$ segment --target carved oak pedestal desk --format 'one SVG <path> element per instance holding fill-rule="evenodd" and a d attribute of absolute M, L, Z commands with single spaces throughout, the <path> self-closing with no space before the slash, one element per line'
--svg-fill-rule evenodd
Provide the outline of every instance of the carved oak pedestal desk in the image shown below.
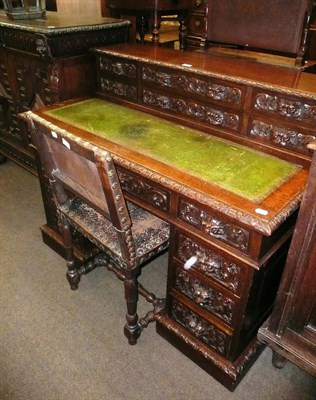
<path fill-rule="evenodd" d="M 9 20 L 4 12 L 0 10 L 0 160 L 5 156 L 35 173 L 36 168 L 34 156 L 29 147 L 30 140 L 26 127 L 18 117 L 18 113 L 68 99 L 93 93 L 95 80 L 94 66 L 94 59 L 88 49 L 98 45 L 127 41 L 130 22 L 108 18 L 64 16 L 53 12 L 47 12 L 45 18 L 29 20 Z"/>
<path fill-rule="evenodd" d="M 109 46 L 93 50 L 97 56 L 97 83 L 96 98 L 62 104 L 28 114 L 40 129 L 47 129 L 58 134 L 59 129 L 64 129 L 112 152 L 124 190 L 129 200 L 171 223 L 171 237 L 165 310 L 156 316 L 158 333 L 169 341 L 229 389 L 233 391 L 264 347 L 256 338 L 258 329 L 270 313 L 284 264 L 311 161 L 311 154 L 305 145 L 315 137 L 316 76 L 288 69 L 190 52 L 189 60 L 185 53 L 152 46 L 133 46 L 129 44 Z M 54 214 L 54 204 L 48 192 L 44 200 Z M 56 234 L 51 237 L 51 244 L 58 239 L 57 228 L 47 227 Z"/>

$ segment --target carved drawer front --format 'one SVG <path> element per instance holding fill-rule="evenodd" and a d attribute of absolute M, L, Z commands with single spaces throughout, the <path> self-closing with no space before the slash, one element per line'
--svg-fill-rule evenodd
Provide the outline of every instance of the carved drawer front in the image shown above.
<path fill-rule="evenodd" d="M 245 87 L 239 84 L 226 82 L 210 77 L 203 75 L 188 73 L 185 71 L 173 69 L 162 69 L 158 67 L 150 65 L 144 65 L 141 70 L 143 83 L 148 86 L 158 87 L 169 91 L 172 95 L 176 93 L 183 96 L 183 93 L 188 94 L 190 99 L 195 97 L 201 101 L 227 107 L 230 109 L 241 109 L 246 89 Z M 178 99 L 179 107 L 185 107 L 184 100 Z M 227 115 L 231 115 L 231 118 L 235 118 L 233 112 L 226 110 Z M 187 105 L 192 107 L 194 103 L 188 100 Z"/>
<path fill-rule="evenodd" d="M 137 79 L 137 66 L 135 62 L 128 61 L 127 59 L 114 58 L 110 57 L 101 56 L 98 60 L 98 66 L 100 73 L 105 75 L 112 74 L 116 76 L 124 77 L 130 79 Z"/>
<path fill-rule="evenodd" d="M 99 57 L 98 61 L 99 77 L 98 88 L 100 92 L 109 95 L 113 95 L 130 100 L 135 101 L 137 100 L 137 68 L 136 64 L 128 61 L 116 58 Z"/>
<path fill-rule="evenodd" d="M 181 233 L 176 236 L 175 242 L 176 241 L 174 257 L 179 260 L 182 266 L 187 265 L 186 263 L 190 263 L 190 270 L 199 275 L 205 278 L 210 282 L 215 282 L 234 295 L 240 297 L 242 292 L 244 282 L 246 278 L 246 272 L 245 267 L 240 264 L 240 262 L 236 262 L 233 258 L 229 258 L 211 248 L 204 246 L 193 238 L 187 236 Z"/>
<path fill-rule="evenodd" d="M 256 90 L 254 94 L 253 103 L 253 110 L 265 113 L 269 115 L 272 115 L 276 118 L 280 118 L 289 123 L 300 125 L 304 125 L 316 128 L 316 100 L 309 99 L 297 98 L 294 96 L 289 96 L 286 94 L 270 92 L 262 90 Z"/>
<path fill-rule="evenodd" d="M 250 232 L 247 230 L 229 221 L 223 216 L 217 214 L 210 209 L 204 208 L 200 205 L 193 204 L 193 202 L 180 198 L 179 200 L 178 213 L 178 217 L 187 224 L 193 227 L 200 232 L 202 232 L 207 239 L 213 238 L 226 243 L 234 248 L 248 254 L 250 250 Z"/>
<path fill-rule="evenodd" d="M 151 108 L 160 109 L 178 115 L 176 116 L 182 115 L 187 118 L 189 118 L 202 123 L 207 124 L 211 127 L 225 128 L 226 130 L 230 130 L 237 133 L 241 128 L 241 117 L 240 113 L 228 111 L 217 106 L 209 105 L 183 97 L 181 95 L 158 92 L 154 89 L 145 88 L 142 93 L 143 99 L 143 103 Z"/>
<path fill-rule="evenodd" d="M 270 120 L 262 118 L 255 118 L 250 121 L 249 130 L 249 136 L 254 139 L 264 141 L 280 148 L 288 149 L 288 150 L 303 154 L 311 155 L 311 152 L 306 148 L 307 144 L 315 140 L 316 140 L 316 133 L 307 131 L 298 126 L 296 127 L 282 126 L 282 124 L 277 122 L 273 122 Z"/>
<path fill-rule="evenodd" d="M 112 95 L 117 96 L 121 98 L 125 98 L 129 100 L 136 101 L 137 99 L 137 87 L 134 85 L 124 82 L 117 81 L 116 79 L 113 79 L 105 77 L 100 77 L 99 88 L 100 92 L 105 94 L 106 95 Z"/>
<path fill-rule="evenodd" d="M 132 197 L 135 196 L 137 200 L 141 200 L 143 203 L 155 208 L 161 212 L 168 214 L 170 207 L 170 193 L 166 189 L 162 188 L 158 185 L 154 185 L 152 181 L 147 181 L 144 178 L 132 173 L 129 171 L 119 167 L 118 170 L 118 174 L 124 191 L 128 192 Z"/>
<path fill-rule="evenodd" d="M 238 304 L 239 302 L 237 298 L 209 285 L 207 281 L 201 281 L 194 275 L 181 268 L 174 268 L 174 274 L 173 289 L 184 295 L 189 299 L 200 307 L 226 324 L 230 327 L 234 327 L 235 322 L 238 315 Z"/>
<path fill-rule="evenodd" d="M 228 353 L 229 346 L 231 339 L 229 335 L 221 330 L 181 303 L 171 297 L 171 302 L 169 312 L 169 316 L 175 321 L 183 327 L 192 335 L 211 348 L 223 356 L 226 356 Z"/>

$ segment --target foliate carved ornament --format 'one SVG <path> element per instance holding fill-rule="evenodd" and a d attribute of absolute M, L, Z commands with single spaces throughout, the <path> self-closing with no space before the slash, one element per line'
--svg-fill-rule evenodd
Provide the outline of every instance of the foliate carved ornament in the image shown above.
<path fill-rule="evenodd" d="M 225 344 L 227 340 L 227 335 L 223 332 L 218 329 L 213 325 L 207 322 L 190 310 L 186 308 L 180 303 L 175 302 L 172 306 L 171 313 L 171 317 L 190 332 L 197 338 L 221 354 L 224 354 L 225 350 Z"/>
<path fill-rule="evenodd" d="M 307 123 L 316 124 L 316 104 L 309 104 L 302 101 L 297 100 L 293 100 L 281 97 L 275 95 L 271 95 L 264 93 L 258 93 L 255 100 L 255 108 L 264 111 L 276 113 L 287 118 L 293 119 Z"/>
<path fill-rule="evenodd" d="M 40 57 L 44 59 L 48 58 L 53 59 L 50 49 L 50 48 L 47 42 L 47 38 L 43 35 L 37 35 L 36 38 L 36 51 L 40 56 Z"/>
<path fill-rule="evenodd" d="M 110 80 L 105 78 L 101 78 L 100 84 L 101 86 L 101 90 L 105 93 L 109 93 L 114 94 L 121 97 L 126 97 L 130 99 L 136 99 L 137 97 L 137 88 L 134 86 L 123 83 Z"/>
<path fill-rule="evenodd" d="M 157 107 L 186 115 L 193 118 L 212 125 L 219 126 L 235 130 L 238 130 L 240 117 L 238 115 L 217 109 L 213 107 L 202 105 L 196 102 L 190 101 L 177 97 L 172 97 L 156 93 L 147 89 L 143 89 L 143 102 L 151 106 Z"/>
<path fill-rule="evenodd" d="M 240 287 L 241 271 L 241 267 L 234 263 L 227 260 L 211 250 L 205 248 L 187 237 L 180 235 L 179 241 L 178 256 L 181 261 L 185 262 L 192 257 L 196 255 L 197 260 L 191 268 L 200 272 L 207 277 L 217 280 L 234 293 L 238 293 Z"/>
<path fill-rule="evenodd" d="M 245 351 L 242 355 L 238 360 L 238 363 L 231 363 L 228 361 L 215 355 L 212 350 L 205 345 L 194 338 L 187 335 L 185 329 L 163 314 L 156 315 L 156 320 L 161 324 L 173 334 L 177 336 L 179 340 L 181 340 L 201 355 L 215 366 L 224 371 L 227 376 L 231 377 L 234 381 L 243 371 L 256 355 L 258 353 L 264 348 L 264 344 L 258 341 L 257 341 Z"/>
<path fill-rule="evenodd" d="M 129 63 L 120 62 L 116 62 L 111 59 L 106 59 L 108 58 L 101 57 L 99 61 L 100 69 L 102 71 L 110 72 L 116 75 L 123 76 L 131 78 L 136 78 L 137 76 L 137 70 L 136 65 Z"/>
<path fill-rule="evenodd" d="M 222 240 L 239 249 L 245 252 L 248 250 L 249 242 L 249 232 L 233 224 L 224 222 L 216 216 L 194 205 L 184 201 L 182 201 L 180 207 L 180 218 L 209 236 Z"/>
<path fill-rule="evenodd" d="M 266 140 L 278 145 L 282 147 L 292 148 L 298 150 L 305 151 L 307 145 L 311 142 L 316 139 L 316 136 L 306 135 L 297 131 L 256 120 L 253 120 L 251 128 L 250 135 L 254 136 L 259 137 Z"/>
<path fill-rule="evenodd" d="M 229 298 L 222 293 L 202 283 L 197 279 L 193 277 L 189 274 L 182 270 L 177 270 L 176 272 L 175 287 L 176 289 L 187 296 L 197 304 L 216 315 L 218 317 L 226 322 L 226 323 L 231 324 L 233 315 L 234 301 Z"/>
<path fill-rule="evenodd" d="M 132 176 L 121 171 L 118 171 L 119 178 L 123 189 L 132 194 L 138 195 L 145 200 L 156 207 L 165 211 L 168 209 L 169 197 L 167 193 L 152 186 L 140 179 Z"/>
<path fill-rule="evenodd" d="M 242 92 L 239 88 L 234 87 L 230 87 L 226 85 L 217 83 L 213 81 L 187 76 L 183 74 L 167 73 L 147 67 L 143 67 L 142 72 L 142 76 L 143 80 L 157 84 L 158 86 L 167 87 L 184 90 L 194 94 L 207 97 L 213 100 L 227 103 L 240 104 Z"/>

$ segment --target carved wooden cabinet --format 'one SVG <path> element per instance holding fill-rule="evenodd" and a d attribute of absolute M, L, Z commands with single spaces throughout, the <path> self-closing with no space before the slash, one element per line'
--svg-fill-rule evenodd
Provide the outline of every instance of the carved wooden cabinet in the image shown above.
<path fill-rule="evenodd" d="M 41 20 L 15 21 L 10 21 L 2 11 L 0 11 L 0 153 L 12 159 L 27 169 L 35 171 L 35 163 L 33 153 L 29 147 L 30 139 L 25 125 L 18 117 L 19 113 L 30 109 L 34 109 L 60 101 L 78 96 L 90 94 L 93 90 L 95 79 L 93 56 L 88 50 L 94 46 L 109 43 L 122 42 L 126 41 L 128 36 L 129 22 L 116 20 L 108 18 L 68 18 L 52 12 L 47 12 L 46 17 Z"/>
<path fill-rule="evenodd" d="M 316 154 L 315 151 L 305 194 L 302 203 L 282 279 L 272 314 L 258 332 L 259 339 L 273 349 L 273 363 L 275 367 L 281 368 L 287 359 L 294 363 L 316 377 L 316 273 L 315 269 L 316 263 Z M 313 147 L 316 151 L 316 141 Z"/>

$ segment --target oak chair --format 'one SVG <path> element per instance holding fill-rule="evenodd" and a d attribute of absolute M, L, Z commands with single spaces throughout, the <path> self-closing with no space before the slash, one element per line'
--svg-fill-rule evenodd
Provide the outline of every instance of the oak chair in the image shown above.
<path fill-rule="evenodd" d="M 66 251 L 67 276 L 71 289 L 76 290 L 82 275 L 99 266 L 105 266 L 110 270 L 116 273 L 117 277 L 123 281 L 127 307 L 126 322 L 124 332 L 130 344 L 135 344 L 142 331 L 154 318 L 154 314 L 164 308 L 164 301 L 157 298 L 140 285 L 137 278 L 140 274 L 140 266 L 167 248 L 169 237 L 169 225 L 153 215 L 125 200 L 115 166 L 111 155 L 108 151 L 91 145 L 90 143 L 52 125 L 44 129 L 36 122 L 31 121 L 25 112 L 24 117 L 28 123 L 34 144 L 37 149 L 42 167 L 49 180 L 58 212 L 61 233 Z M 79 266 L 74 256 L 74 247 L 72 237 L 72 229 L 77 230 L 94 244 L 98 250 L 94 256 Z M 138 319 L 137 306 L 139 292 L 155 307 L 144 318 Z"/>

